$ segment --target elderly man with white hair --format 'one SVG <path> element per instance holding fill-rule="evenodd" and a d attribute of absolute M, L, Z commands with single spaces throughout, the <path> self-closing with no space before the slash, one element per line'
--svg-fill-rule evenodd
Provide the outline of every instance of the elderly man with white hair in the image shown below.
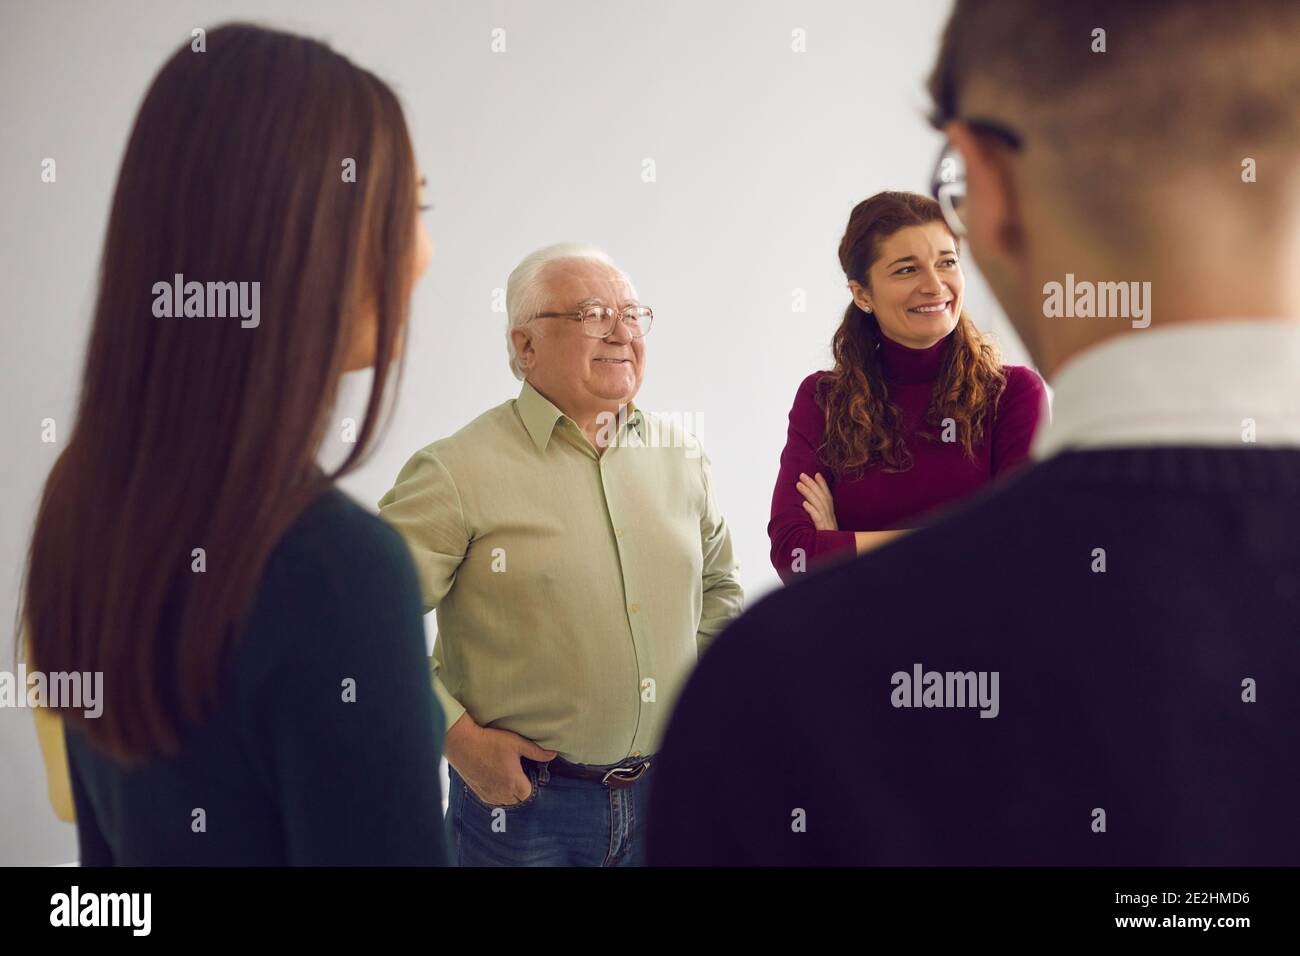
<path fill-rule="evenodd" d="M 560 243 L 531 254 L 511 273 L 507 289 L 507 343 L 512 371 L 524 383 L 518 395 L 412 456 L 380 503 L 381 514 L 407 538 L 420 574 L 425 608 L 437 610 L 438 636 L 432 662 L 434 688 L 447 716 L 446 754 L 452 769 L 447 822 L 453 858 L 461 865 L 638 865 L 643 861 L 646 802 L 656 749 L 676 698 L 704 645 L 741 611 L 743 597 L 729 532 L 712 493 L 708 460 L 695 440 L 633 403 L 642 381 L 652 310 L 638 302 L 631 282 L 602 251 L 586 245 Z"/>

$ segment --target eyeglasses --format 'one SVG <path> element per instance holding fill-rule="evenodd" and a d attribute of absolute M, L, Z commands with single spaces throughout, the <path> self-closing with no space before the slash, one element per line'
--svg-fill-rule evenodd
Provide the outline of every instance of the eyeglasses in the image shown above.
<path fill-rule="evenodd" d="M 966 172 L 963 158 L 951 143 L 946 142 L 939 156 L 931 180 L 931 194 L 940 205 L 949 228 L 959 238 L 966 234 L 965 213 L 966 185 Z M 992 136 L 1014 151 L 1020 151 L 1023 140 L 1018 133 L 995 121 L 971 118 L 960 120 L 975 132 Z"/>
<path fill-rule="evenodd" d="M 620 318 L 627 327 L 632 338 L 639 338 L 645 336 L 653 325 L 653 312 L 651 308 L 643 306 L 628 306 L 619 311 L 607 306 L 591 305 L 572 312 L 541 312 L 532 318 L 564 318 L 582 322 L 582 330 L 585 335 L 594 338 L 605 338 L 612 334 L 616 326 L 616 320 Z"/>

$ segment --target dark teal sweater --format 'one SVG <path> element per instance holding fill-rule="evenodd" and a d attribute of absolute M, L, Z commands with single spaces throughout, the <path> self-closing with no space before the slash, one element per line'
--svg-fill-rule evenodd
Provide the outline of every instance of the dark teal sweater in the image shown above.
<path fill-rule="evenodd" d="M 76 730 L 66 735 L 82 865 L 445 865 L 438 768 L 445 723 L 431 688 L 418 580 L 401 536 L 338 491 L 330 490 L 303 513 L 271 553 L 250 618 L 227 667 L 222 701 L 211 717 L 187 735 L 180 753 L 127 770 L 98 751 Z M 355 702 L 345 701 L 344 681 L 355 681 Z"/>

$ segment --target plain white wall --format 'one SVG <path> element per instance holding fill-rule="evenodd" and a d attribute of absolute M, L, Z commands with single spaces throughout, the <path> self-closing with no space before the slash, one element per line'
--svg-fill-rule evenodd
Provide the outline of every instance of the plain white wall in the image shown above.
<path fill-rule="evenodd" d="M 0 477 L 0 616 L 12 621 L 35 503 L 58 446 L 40 442 L 41 420 L 54 417 L 62 438 L 71 423 L 108 205 L 134 112 L 155 71 L 195 28 L 242 18 L 320 38 L 392 83 L 403 101 L 435 209 L 425 215 L 437 247 L 432 266 L 416 291 L 405 381 L 385 441 L 366 467 L 345 481 L 346 489 L 372 508 L 409 454 L 519 391 L 506 363 L 503 313 L 493 312 L 493 297 L 519 259 L 534 248 L 567 238 L 595 242 L 627 270 L 656 314 L 640 405 L 696 417 L 751 600 L 779 583 L 768 561 L 766 518 L 790 403 L 802 377 L 829 364 L 829 341 L 848 300 L 835 252 L 852 205 L 881 188 L 925 189 L 941 140 L 924 122 L 924 84 L 949 7 L 945 0 L 800 2 L 523 2 L 87 2 L 6 2 L 0 8 L 0 195 L 1 308 L 0 417 L 6 459 Z M 75 860 L 75 832 L 49 812 L 29 711 L 0 708 L 0 864 L 45 864 Z M 967 258 L 968 312 L 998 335 L 1007 362 L 1026 363 L 1026 355 Z M 57 160 L 57 184 L 39 180 L 44 157 Z M 495 29 L 505 30 L 506 52 L 491 52 Z M 791 50 L 794 30 L 806 32 L 806 53 Z M 793 311 L 795 289 L 806 294 L 806 312 Z M 655 163 L 656 182 L 642 181 L 646 159 Z"/>

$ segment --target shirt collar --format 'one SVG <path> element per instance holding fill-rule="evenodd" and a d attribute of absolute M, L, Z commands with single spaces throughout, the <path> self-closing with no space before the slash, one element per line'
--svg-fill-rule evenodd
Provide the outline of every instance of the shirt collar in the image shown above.
<path fill-rule="evenodd" d="M 1052 420 L 1034 437 L 1032 456 L 1041 460 L 1066 449 L 1161 445 L 1213 446 L 1300 445 L 1300 321 L 1281 319 L 1197 320 L 1119 334 L 1070 358 L 1053 378 Z"/>
<path fill-rule="evenodd" d="M 518 397 L 516 406 L 526 429 L 538 450 L 543 452 L 547 448 L 557 421 L 567 421 L 576 431 L 579 427 L 554 404 L 546 398 L 525 380 Z M 619 438 L 627 427 L 632 427 L 643 440 L 644 417 L 641 410 L 630 400 L 624 408 L 625 419 L 619 423 Z"/>

